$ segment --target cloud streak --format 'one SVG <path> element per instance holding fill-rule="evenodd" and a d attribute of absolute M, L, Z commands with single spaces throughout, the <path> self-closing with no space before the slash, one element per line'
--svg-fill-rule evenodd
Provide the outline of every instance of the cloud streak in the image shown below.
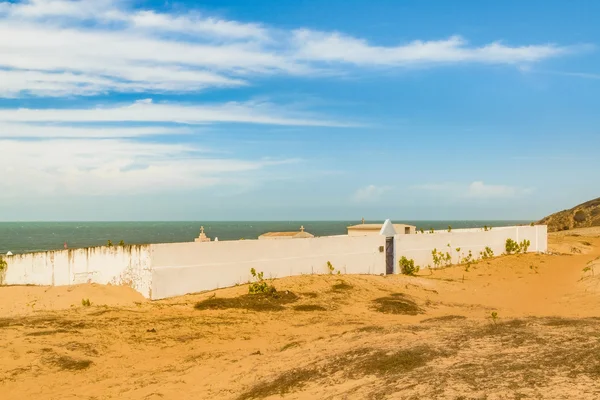
<path fill-rule="evenodd" d="M 463 184 L 450 182 L 444 183 L 437 183 L 417 185 L 412 189 L 439 194 L 442 194 L 456 198 L 473 199 L 503 199 L 521 197 L 532 193 L 535 189 L 531 188 L 523 188 L 514 186 L 504 185 L 487 184 L 481 181 L 475 181 L 468 184 Z"/>
<path fill-rule="evenodd" d="M 257 23 L 242 22 L 207 16 L 193 10 L 175 13 L 129 8 L 126 2 L 114 0 L 31 0 L 14 3 L 0 1 L 0 97 L 18 97 L 24 95 L 46 96 L 91 95 L 113 92 L 196 92 L 208 88 L 237 87 L 251 84 L 253 77 L 268 75 L 331 75 L 345 70 L 349 64 L 362 68 L 473 63 L 519 65 L 537 62 L 576 51 L 576 47 L 545 44 L 511 46 L 498 41 L 474 47 L 459 35 L 438 40 L 422 41 L 418 40 L 394 46 L 382 46 L 338 32 L 320 32 L 307 29 L 279 30 Z"/>
<path fill-rule="evenodd" d="M 21 197 L 29 195 L 60 196 L 68 195 L 85 196 L 104 195 L 118 193 L 122 195 L 161 192 L 172 189 L 194 189 L 210 186 L 233 184 L 242 176 L 256 172 L 263 169 L 291 162 L 295 160 L 244 160 L 207 157 L 204 149 L 187 144 L 144 143 L 121 139 L 88 139 L 76 140 L 54 139 L 31 141 L 0 139 L 2 154 L 0 158 L 0 171 L 3 186 L 0 197 Z"/>

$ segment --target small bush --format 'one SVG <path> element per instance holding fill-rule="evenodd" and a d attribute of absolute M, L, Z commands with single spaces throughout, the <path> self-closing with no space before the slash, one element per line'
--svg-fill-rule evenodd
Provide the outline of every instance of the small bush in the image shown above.
<path fill-rule="evenodd" d="M 480 257 L 483 259 L 488 259 L 493 257 L 494 255 L 494 254 L 493 250 L 489 247 L 485 247 L 484 251 L 481 251 L 480 253 Z"/>
<path fill-rule="evenodd" d="M 113 247 L 113 244 L 111 240 L 108 240 L 107 243 L 107 247 Z"/>
<path fill-rule="evenodd" d="M 335 269 L 330 261 L 327 261 L 327 266 L 329 273 L 329 274 L 333 274 L 335 271 Z M 339 270 L 338 273 L 339 275 Z"/>
<path fill-rule="evenodd" d="M 6 268 L 7 270 L 7 263 L 1 255 L 0 258 L 0 273 L 2 273 Z"/>
<path fill-rule="evenodd" d="M 452 227 L 450 226 L 448 226 L 448 232 L 451 232 L 452 231 Z"/>
<path fill-rule="evenodd" d="M 82 306 L 86 307 L 90 307 L 91 305 L 91 303 L 89 299 L 82 299 L 81 303 L 82 305 Z"/>
<path fill-rule="evenodd" d="M 506 241 L 505 248 L 506 254 L 509 254 L 526 253 L 530 245 L 531 244 L 529 240 L 523 240 L 523 241 L 519 243 L 509 238 Z"/>
<path fill-rule="evenodd" d="M 249 294 L 272 294 L 276 292 L 276 290 L 274 286 L 268 284 L 264 279 L 264 272 L 257 273 L 253 267 L 250 271 L 255 281 L 250 283 L 249 288 Z"/>
<path fill-rule="evenodd" d="M 587 218 L 586 214 L 584 211 L 580 210 L 574 214 L 574 217 L 573 217 L 576 222 L 584 222 Z"/>
<path fill-rule="evenodd" d="M 119 245 L 120 246 L 125 246 L 125 244 L 124 240 L 120 240 Z"/>
<path fill-rule="evenodd" d="M 402 256 L 399 262 L 400 269 L 402 274 L 407 275 L 413 276 L 420 271 L 420 267 L 418 266 L 415 267 L 413 259 L 408 259 L 404 256 Z"/>

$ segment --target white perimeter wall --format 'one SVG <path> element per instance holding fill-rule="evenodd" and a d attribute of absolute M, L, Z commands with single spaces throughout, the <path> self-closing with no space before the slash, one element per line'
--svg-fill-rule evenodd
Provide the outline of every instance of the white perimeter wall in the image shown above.
<path fill-rule="evenodd" d="M 8 267 L 3 275 L 2 283 L 10 285 L 21 285 L 25 284 L 42 285 L 54 285 L 58 286 L 85 283 L 113 284 L 130 286 L 141 293 L 146 297 L 150 296 L 151 262 L 151 245 L 125 245 L 127 246 L 99 247 L 20 254 L 4 257 Z"/>
<path fill-rule="evenodd" d="M 158 299 L 241 284 L 251 280 L 251 267 L 264 274 L 265 278 L 277 278 L 306 274 L 328 274 L 327 261 L 331 262 L 336 271 L 346 274 L 385 274 L 385 252 L 380 252 L 380 246 L 385 247 L 385 238 L 381 236 L 352 237 L 341 236 L 283 240 L 253 240 L 208 242 L 197 244 L 187 243 L 161 244 L 153 246 L 152 291 L 151 299 Z"/>
<path fill-rule="evenodd" d="M 395 235 L 394 251 L 395 255 L 395 271 L 398 272 L 398 261 L 403 256 L 409 259 L 413 259 L 415 263 L 423 268 L 429 266 L 434 267 L 432 250 L 436 249 L 442 253 L 449 252 L 452 256 L 452 262 L 457 264 L 459 256 L 455 248 L 461 248 L 460 254 L 463 259 L 471 251 L 474 258 L 478 258 L 480 252 L 489 247 L 493 250 L 494 256 L 498 256 L 505 252 L 505 245 L 508 238 L 520 242 L 528 239 L 531 243 L 528 252 L 547 252 L 547 226 L 520 226 L 518 227 L 500 227 L 485 231 L 478 229 L 470 229 L 446 231 L 437 231 L 433 234 Z"/>
<path fill-rule="evenodd" d="M 385 247 L 385 236 L 340 236 L 282 240 L 261 240 L 202 242 L 104 247 L 41 252 L 4 257 L 8 265 L 2 276 L 3 284 L 68 285 L 88 282 L 131 286 L 147 298 L 158 299 L 241 284 L 250 281 L 250 268 L 264 272 L 266 278 L 277 278 L 305 274 L 328 274 L 327 261 L 331 262 L 334 268 L 344 274 L 385 274 L 385 252 L 380 252 L 380 247 Z M 432 249 L 436 248 L 443 253 L 447 251 L 452 254 L 454 264 L 459 260 L 455 249 L 460 246 L 463 257 L 471 250 L 475 258 L 487 246 L 492 248 L 496 256 L 504 253 L 506 238 L 519 242 L 527 238 L 531 243 L 529 251 L 547 252 L 547 226 L 530 227 L 501 227 L 485 232 L 479 229 L 469 230 L 437 231 L 433 234 L 395 235 L 394 267 L 397 273 L 399 258 L 403 255 L 422 267 L 433 266 Z"/>

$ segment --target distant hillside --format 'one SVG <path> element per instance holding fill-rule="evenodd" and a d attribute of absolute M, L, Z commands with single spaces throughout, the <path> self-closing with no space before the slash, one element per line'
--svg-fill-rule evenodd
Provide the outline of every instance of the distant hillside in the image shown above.
<path fill-rule="evenodd" d="M 600 198 L 594 199 L 576 206 L 571 209 L 555 213 L 542 219 L 537 223 L 548 225 L 548 231 L 554 231 L 567 230 L 575 228 L 589 227 L 596 226 L 600 226 Z"/>

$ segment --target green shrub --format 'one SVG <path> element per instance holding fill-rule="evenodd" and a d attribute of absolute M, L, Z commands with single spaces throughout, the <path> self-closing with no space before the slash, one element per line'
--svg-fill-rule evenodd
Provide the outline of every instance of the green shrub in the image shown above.
<path fill-rule="evenodd" d="M 0 272 L 4 271 L 7 267 L 7 263 L 1 255 L 0 257 Z"/>
<path fill-rule="evenodd" d="M 91 305 L 91 303 L 89 299 L 82 299 L 81 303 L 82 305 L 82 306 L 86 307 L 90 307 Z"/>
<path fill-rule="evenodd" d="M 120 240 L 119 245 L 120 246 L 125 246 L 125 244 L 124 240 Z"/>
<path fill-rule="evenodd" d="M 327 269 L 328 267 L 329 274 L 334 274 L 332 273 L 336 270 L 335 269 L 330 261 L 327 261 Z"/>
<path fill-rule="evenodd" d="M 485 247 L 484 251 L 481 251 L 480 253 L 480 257 L 483 259 L 488 259 L 493 257 L 494 255 L 494 254 L 493 250 L 489 247 Z"/>
<path fill-rule="evenodd" d="M 249 294 L 258 294 L 260 293 L 265 294 L 272 294 L 276 292 L 276 290 L 274 286 L 268 284 L 264 279 L 264 272 L 257 273 L 253 267 L 250 271 L 255 281 L 250 283 L 249 288 Z"/>
<path fill-rule="evenodd" d="M 113 244 L 111 240 L 108 240 L 107 243 L 107 247 L 113 247 Z"/>
<path fill-rule="evenodd" d="M 403 274 L 413 276 L 420 271 L 420 267 L 418 266 L 415 267 L 413 259 L 408 259 L 404 256 L 402 256 L 399 262 L 400 267 L 402 275 Z"/>
<path fill-rule="evenodd" d="M 452 228 L 449 224 L 448 228 L 448 232 L 451 232 L 452 230 Z"/>
<path fill-rule="evenodd" d="M 505 248 L 506 254 L 509 254 L 526 253 L 530 245 L 531 244 L 529 240 L 523 240 L 523 241 L 519 243 L 509 238 L 506 241 Z"/>

